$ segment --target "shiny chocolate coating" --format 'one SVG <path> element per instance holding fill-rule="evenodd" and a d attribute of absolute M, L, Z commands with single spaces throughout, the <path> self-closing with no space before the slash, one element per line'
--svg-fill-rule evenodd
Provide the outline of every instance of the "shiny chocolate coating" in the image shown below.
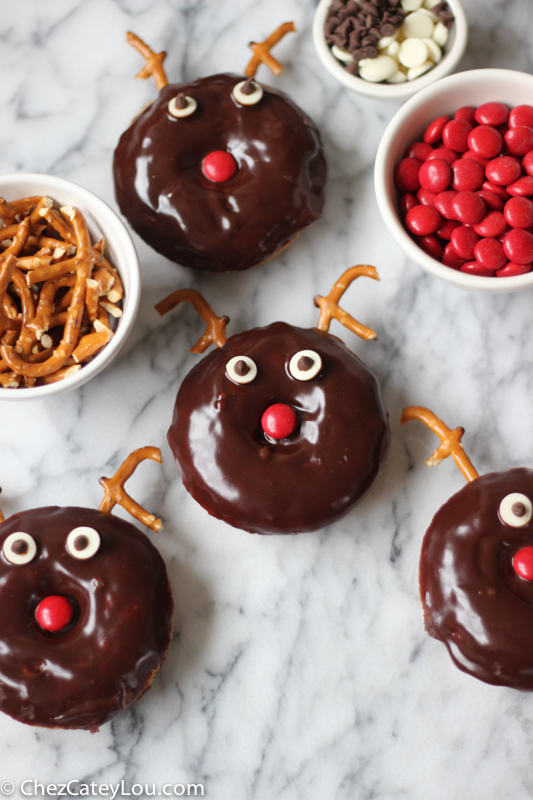
<path fill-rule="evenodd" d="M 498 512 L 502 498 L 517 491 L 533 500 L 533 471 L 521 467 L 502 473 L 486 474 L 467 484 L 437 512 L 424 538 L 420 562 L 420 592 L 428 633 L 446 644 L 452 659 L 458 668 L 487 683 L 512 687 L 524 690 L 533 690 L 533 582 L 517 576 L 511 561 L 520 548 L 533 545 L 533 520 L 523 527 L 512 527 L 503 523 Z"/>
<path fill-rule="evenodd" d="M 233 74 L 218 74 L 189 83 L 164 86 L 155 102 L 142 112 L 122 135 L 114 155 L 114 174 L 116 198 L 122 212 L 136 232 L 154 249 L 176 263 L 197 269 L 211 271 L 235 271 L 247 269 L 265 261 L 286 245 L 301 231 L 321 216 L 324 202 L 323 191 L 327 169 L 319 132 L 314 124 L 288 96 L 265 86 L 263 97 L 255 106 L 241 106 L 232 95 L 232 88 L 243 79 Z M 227 149 L 238 162 L 237 176 L 224 183 L 211 182 L 202 172 L 202 161 L 210 152 Z M 168 112 L 168 103 L 180 93 L 194 98 L 199 106 L 191 116 L 176 119 Z"/>
<path fill-rule="evenodd" d="M 341 517 L 366 495 L 380 472 L 387 455 L 390 436 L 387 414 L 376 377 L 338 338 L 316 329 L 302 329 L 278 322 L 264 328 L 251 330 L 229 338 L 224 347 L 210 353 L 186 377 L 178 393 L 168 439 L 186 489 L 211 514 L 238 528 L 257 533 L 286 533 L 312 531 L 328 525 Z M 298 422 L 295 432 L 287 439 L 273 440 L 262 431 L 261 418 L 265 410 L 274 403 L 287 403 L 296 413 Z M 315 378 L 306 381 L 296 380 L 288 370 L 292 356 L 302 350 L 313 350 L 321 356 L 322 368 Z M 251 383 L 238 384 L 227 376 L 225 366 L 234 356 L 249 356 L 257 365 L 257 375 Z"/>
<path fill-rule="evenodd" d="M 15 514 L 0 524 L 0 549 L 9 533 L 26 532 L 36 540 L 37 554 L 29 564 L 13 565 L 1 552 L 0 563 L 0 710 L 22 722 L 38 726 L 97 730 L 99 726 L 136 700 L 148 688 L 155 673 L 164 661 L 171 639 L 173 602 L 164 562 L 146 535 L 130 523 L 117 517 L 87 508 L 69 507 L 44 507 Z M 51 595 L 64 595 L 74 606 L 74 619 L 63 631 L 51 632 L 41 628 L 35 617 L 35 610 L 42 599 Z M 95 528 L 101 538 L 100 548 L 93 557 L 83 560 L 72 557 L 66 548 L 66 539 L 71 530 L 80 526 Z"/>

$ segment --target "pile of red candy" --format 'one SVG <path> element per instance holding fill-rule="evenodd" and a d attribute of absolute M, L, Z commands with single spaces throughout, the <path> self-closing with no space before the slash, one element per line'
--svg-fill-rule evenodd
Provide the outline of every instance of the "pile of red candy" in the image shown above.
<path fill-rule="evenodd" d="M 411 145 L 395 169 L 395 184 L 401 192 L 400 209 L 406 229 L 427 254 L 451 268 L 479 276 L 509 277 L 531 272 L 533 262 L 533 106 L 519 105 L 510 110 L 501 102 L 490 102 L 477 107 L 461 107 L 453 118 L 442 116 L 429 123 L 422 140 Z"/>

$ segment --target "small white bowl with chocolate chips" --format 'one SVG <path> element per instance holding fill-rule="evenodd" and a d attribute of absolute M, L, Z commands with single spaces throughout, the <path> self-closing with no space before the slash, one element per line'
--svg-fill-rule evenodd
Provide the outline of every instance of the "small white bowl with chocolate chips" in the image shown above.
<path fill-rule="evenodd" d="M 100 372 L 116 357 L 132 328 L 139 306 L 141 282 L 139 261 L 131 236 L 117 214 L 102 200 L 91 192 L 67 180 L 40 174 L 18 174 L 0 177 L 0 251 L 0 400 L 30 400 L 48 398 L 80 386 Z"/>
<path fill-rule="evenodd" d="M 406 98 L 455 70 L 465 51 L 468 35 L 468 26 L 460 0 L 342 0 L 321 0 L 316 11 L 313 26 L 313 39 L 318 56 L 328 72 L 347 88 L 364 95 L 379 98 Z"/>

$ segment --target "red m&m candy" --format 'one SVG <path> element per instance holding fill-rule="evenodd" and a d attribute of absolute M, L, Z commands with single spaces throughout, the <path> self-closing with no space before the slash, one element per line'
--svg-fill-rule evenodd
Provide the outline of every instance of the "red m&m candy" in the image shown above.
<path fill-rule="evenodd" d="M 452 200 L 452 207 L 456 215 L 456 218 L 466 225 L 472 226 L 480 222 L 485 215 L 486 208 L 483 199 L 478 195 L 471 191 L 462 191 Z"/>
<path fill-rule="evenodd" d="M 238 168 L 237 162 L 232 154 L 226 151 L 219 150 L 209 153 L 204 159 L 202 163 L 202 170 L 205 177 L 214 182 L 219 183 L 226 182 L 233 178 L 237 172 Z"/>
<path fill-rule="evenodd" d="M 281 403 L 277 403 L 270 406 L 263 414 L 261 418 L 261 424 L 264 432 L 272 438 L 277 440 L 289 437 L 295 430 L 297 426 L 297 417 L 295 411 L 288 405 Z"/>
<path fill-rule="evenodd" d="M 423 163 L 420 168 L 418 177 L 421 187 L 435 193 L 441 192 L 447 189 L 451 181 L 452 172 L 450 166 L 446 161 L 438 159 L 431 159 Z"/>
<path fill-rule="evenodd" d="M 441 223 L 441 216 L 435 207 L 428 205 L 418 205 L 410 210 L 407 214 L 405 220 L 408 230 L 418 236 L 427 236 L 436 232 Z"/>
<path fill-rule="evenodd" d="M 515 571 L 520 577 L 530 581 L 533 580 L 533 546 L 527 546 L 520 549 L 515 555 L 512 560 L 513 567 Z"/>
<path fill-rule="evenodd" d="M 529 105 L 521 105 L 515 107 L 510 111 L 508 123 L 510 128 L 520 127 L 524 126 L 533 128 L 533 106 Z"/>
<path fill-rule="evenodd" d="M 528 231 L 521 229 L 513 229 L 506 234 L 503 243 L 503 247 L 505 254 L 510 261 L 520 264 L 530 264 L 533 260 L 533 235 Z"/>
<path fill-rule="evenodd" d="M 490 126 L 481 125 L 472 129 L 468 136 L 468 146 L 475 153 L 484 158 L 491 159 L 498 155 L 501 151 L 503 144 L 503 138 L 497 129 Z"/>
<path fill-rule="evenodd" d="M 39 624 L 43 629 L 56 632 L 66 627 L 72 620 L 74 612 L 71 602 L 65 597 L 61 595 L 51 595 L 44 598 L 38 605 L 35 614 L 37 620 Z"/>
<path fill-rule="evenodd" d="M 485 175 L 483 168 L 475 161 L 470 159 L 461 159 L 454 162 L 451 169 L 453 174 L 452 187 L 459 192 L 466 191 L 475 191 L 481 188 L 484 181 Z"/>
<path fill-rule="evenodd" d="M 478 107 L 475 112 L 475 120 L 479 125 L 498 126 L 506 123 L 509 116 L 509 110 L 503 103 L 497 102 L 488 102 Z"/>
<path fill-rule="evenodd" d="M 503 213 L 506 221 L 512 228 L 530 228 L 533 224 L 533 203 L 526 198 L 517 196 L 509 199 L 505 205 Z"/>
<path fill-rule="evenodd" d="M 501 186 L 506 186 L 514 182 L 520 177 L 521 169 L 519 161 L 510 156 L 501 156 L 490 161 L 485 170 L 486 178 L 492 183 Z"/>
<path fill-rule="evenodd" d="M 524 156 L 533 149 L 533 128 L 522 126 L 511 129 L 505 134 L 505 141 L 509 154 L 517 156 Z"/>

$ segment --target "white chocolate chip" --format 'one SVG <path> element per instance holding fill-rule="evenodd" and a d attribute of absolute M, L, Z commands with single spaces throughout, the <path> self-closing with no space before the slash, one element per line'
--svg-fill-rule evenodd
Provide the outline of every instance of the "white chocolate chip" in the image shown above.
<path fill-rule="evenodd" d="M 248 80 L 244 80 L 234 86 L 232 92 L 234 97 L 241 105 L 250 106 L 258 103 L 263 98 L 263 89 L 261 85 L 255 81 L 253 83 L 253 90 L 248 94 L 246 94 L 242 91 Z"/>
<path fill-rule="evenodd" d="M 424 14 L 430 18 L 433 23 L 436 23 L 438 20 L 438 16 L 431 11 L 431 10 L 423 8 L 421 8 L 420 10 L 419 8 L 419 13 Z"/>
<path fill-rule="evenodd" d="M 401 4 L 404 11 L 409 12 L 417 10 L 422 4 L 423 0 L 402 0 Z"/>
<path fill-rule="evenodd" d="M 344 63 L 348 64 L 353 62 L 353 58 L 351 54 L 347 51 L 343 50 L 335 45 L 333 45 L 331 49 L 332 53 L 336 58 Z"/>
<path fill-rule="evenodd" d="M 431 37 L 433 32 L 434 26 L 433 22 L 429 16 L 423 12 L 418 12 L 407 15 L 402 26 L 402 31 L 406 38 L 406 39 L 413 38 L 423 39 Z"/>
<path fill-rule="evenodd" d="M 419 77 L 432 68 L 434 65 L 432 61 L 428 60 L 423 64 L 419 66 L 408 69 L 407 74 L 407 80 L 410 81 L 415 79 Z"/>
<path fill-rule="evenodd" d="M 434 63 L 438 63 L 442 57 L 442 51 L 438 44 L 431 38 L 427 38 L 422 40 L 428 49 L 428 53 L 430 58 Z"/>
<path fill-rule="evenodd" d="M 398 55 L 400 49 L 400 45 L 397 41 L 393 41 L 386 49 L 383 54 L 384 54 L 396 59 Z"/>
<path fill-rule="evenodd" d="M 392 36 L 385 36 L 380 39 L 377 44 L 377 47 L 379 50 L 383 50 L 389 47 L 391 43 L 396 41 L 399 33 L 399 29 L 396 29 Z M 335 49 L 335 45 L 332 49 L 333 50 Z"/>
<path fill-rule="evenodd" d="M 361 77 L 370 82 L 379 82 L 387 80 L 395 74 L 398 68 L 395 60 L 389 56 L 383 55 L 379 55 L 372 59 L 368 58 L 364 59 L 359 62 L 359 72 Z"/>
<path fill-rule="evenodd" d="M 428 57 L 428 50 L 424 42 L 417 38 L 408 38 L 401 44 L 398 56 L 400 63 L 408 68 L 419 67 L 427 61 Z"/>
<path fill-rule="evenodd" d="M 407 75 L 399 69 L 393 76 L 387 80 L 387 83 L 392 84 L 399 84 L 403 83 L 407 81 Z"/>
<path fill-rule="evenodd" d="M 171 115 L 176 118 L 184 118 L 189 116 L 193 114 L 197 107 L 197 103 L 194 98 L 185 95 L 185 99 L 187 104 L 184 108 L 177 108 L 176 103 L 177 98 L 173 98 L 169 101 L 168 106 L 168 110 Z"/>
<path fill-rule="evenodd" d="M 448 40 L 449 36 L 449 31 L 441 22 L 437 22 L 433 30 L 432 37 L 437 43 L 440 47 L 444 47 Z"/>

